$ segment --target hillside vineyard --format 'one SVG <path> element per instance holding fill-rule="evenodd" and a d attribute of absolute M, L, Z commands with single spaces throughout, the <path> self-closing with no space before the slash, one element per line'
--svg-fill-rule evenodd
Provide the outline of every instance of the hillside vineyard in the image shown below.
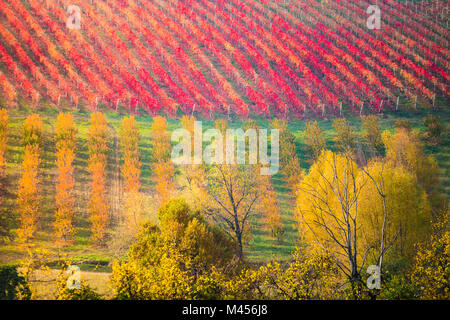
<path fill-rule="evenodd" d="M 43 101 L 59 106 L 64 103 L 94 111 L 101 104 L 113 109 L 175 116 L 177 112 L 210 116 L 215 113 L 235 114 L 243 119 L 249 115 L 305 117 L 305 112 L 312 115 L 339 114 L 344 109 L 359 113 L 377 112 L 398 106 L 398 97 L 432 107 L 437 97 L 448 98 L 449 60 L 447 19 L 448 1 L 435 1 L 432 6 L 410 1 L 398 2 L 391 0 L 377 1 L 381 20 L 381 29 L 367 27 L 369 1 L 353 0 L 324 1 L 320 0 L 122 0 L 101 1 L 72 0 L 5 0 L 0 2 L 0 96 L 12 106 L 19 96 L 33 106 Z"/>

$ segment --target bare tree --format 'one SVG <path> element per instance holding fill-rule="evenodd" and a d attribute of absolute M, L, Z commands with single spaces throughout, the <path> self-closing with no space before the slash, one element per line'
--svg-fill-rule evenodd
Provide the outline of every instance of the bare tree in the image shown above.
<path fill-rule="evenodd" d="M 239 259 L 243 259 L 243 244 L 246 233 L 249 232 L 249 219 L 253 214 L 257 212 L 258 201 L 262 196 L 264 191 L 260 186 L 259 166 L 241 165 L 213 165 L 208 172 L 208 179 L 209 193 L 211 201 L 208 211 L 210 217 L 214 220 L 236 241 L 237 247 L 237 255 Z"/>
<path fill-rule="evenodd" d="M 386 244 L 385 230 L 388 219 L 388 211 L 386 203 L 386 194 L 382 171 L 380 179 L 375 179 L 363 168 L 359 168 L 349 153 L 337 155 L 329 151 L 320 157 L 319 162 L 314 166 L 315 179 L 305 179 L 300 186 L 301 196 L 305 197 L 305 206 L 299 206 L 298 212 L 307 232 L 311 235 L 314 241 L 326 250 L 336 259 L 338 266 L 348 279 L 344 284 L 350 283 L 354 298 L 359 298 L 359 288 L 363 285 L 362 274 L 367 257 L 370 251 L 376 249 L 372 244 L 365 249 L 358 238 L 359 230 L 361 226 L 361 218 L 358 214 L 359 197 L 362 189 L 369 183 L 374 183 L 377 191 L 382 199 L 384 212 L 382 226 L 380 230 L 380 240 L 377 262 L 381 271 L 384 256 L 390 245 Z"/>

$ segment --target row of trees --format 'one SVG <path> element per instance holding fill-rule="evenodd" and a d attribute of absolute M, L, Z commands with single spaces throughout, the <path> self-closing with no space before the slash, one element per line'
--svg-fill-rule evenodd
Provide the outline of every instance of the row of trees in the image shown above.
<path fill-rule="evenodd" d="M 19 227 L 16 232 L 20 243 L 29 243 L 35 237 L 41 215 L 42 201 L 42 174 L 40 167 L 44 153 L 44 122 L 38 114 L 32 114 L 23 122 L 21 143 L 24 148 L 17 197 L 17 205 L 19 216 Z M 55 199 L 55 219 L 53 224 L 58 245 L 67 245 L 72 243 L 75 232 L 74 221 L 76 210 L 76 196 L 74 170 L 74 164 L 78 143 L 77 139 L 78 131 L 72 114 L 66 113 L 60 113 L 55 124 L 55 140 L 57 173 L 55 184 L 56 188 Z M 106 167 L 107 166 L 109 130 L 105 117 L 101 112 L 91 114 L 88 136 L 89 162 L 88 169 L 90 175 L 89 220 L 91 221 L 92 241 L 97 244 L 104 244 L 106 240 L 106 230 L 110 221 L 108 194 L 106 186 L 107 182 Z M 123 119 L 119 134 L 123 157 L 122 175 L 125 182 L 123 191 L 126 195 L 125 208 L 132 207 L 139 194 L 140 188 L 140 171 L 141 163 L 138 145 L 140 137 L 134 116 L 130 116 Z M 5 167 L 7 159 L 9 128 L 9 121 L 8 112 L 4 109 L 0 109 L 0 169 L 1 181 L 3 190 L 3 180 L 6 176 Z M 129 209 L 124 211 L 124 219 L 128 221 L 137 221 Z M 7 234 L 7 222 L 2 222 L 2 233 Z"/>

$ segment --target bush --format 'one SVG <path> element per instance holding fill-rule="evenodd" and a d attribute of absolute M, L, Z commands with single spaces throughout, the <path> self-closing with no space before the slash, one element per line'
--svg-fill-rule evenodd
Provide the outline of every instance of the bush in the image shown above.
<path fill-rule="evenodd" d="M 99 294 L 82 280 L 81 281 L 79 289 L 74 288 L 72 289 L 67 286 L 67 282 L 69 275 L 65 273 L 65 269 L 63 269 L 62 273 L 57 277 L 56 282 L 57 290 L 56 288 L 55 299 L 58 300 L 101 300 L 101 295 Z"/>
<path fill-rule="evenodd" d="M 4 265 L 0 267 L 0 300 L 27 300 L 31 298 L 31 291 L 27 283 L 25 278 L 19 274 L 17 270 L 17 266 L 10 266 Z"/>
<path fill-rule="evenodd" d="M 424 124 L 426 128 L 426 132 L 425 133 L 426 137 L 434 141 L 438 141 L 441 136 L 443 129 L 443 127 L 440 121 L 440 117 L 438 116 L 430 115 L 424 118 Z"/>

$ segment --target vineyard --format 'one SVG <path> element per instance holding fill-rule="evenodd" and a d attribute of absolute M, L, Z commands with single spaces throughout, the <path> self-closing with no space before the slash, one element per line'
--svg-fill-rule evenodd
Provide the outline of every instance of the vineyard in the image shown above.
<path fill-rule="evenodd" d="M 304 118 L 308 116 L 322 117 L 327 114 L 358 113 L 377 113 L 386 108 L 397 109 L 400 97 L 411 108 L 422 106 L 433 109 L 440 100 L 446 105 L 449 97 L 448 1 L 414 1 L 399 2 L 392 0 L 376 1 L 381 13 L 381 29 L 367 27 L 369 1 L 353 0 L 326 1 L 320 0 L 150 0 L 113 0 L 108 2 L 75 0 L 4 0 L 0 4 L 0 97 L 6 105 L 38 106 L 44 102 L 56 107 L 68 106 L 94 111 L 100 106 L 127 113 L 147 112 L 151 115 L 162 114 L 172 117 L 179 113 L 194 114 L 210 117 L 219 113 L 246 118 L 250 115 Z M 79 19 L 80 28 L 67 28 L 73 20 Z M 79 17 L 69 7 L 80 7 Z"/>

